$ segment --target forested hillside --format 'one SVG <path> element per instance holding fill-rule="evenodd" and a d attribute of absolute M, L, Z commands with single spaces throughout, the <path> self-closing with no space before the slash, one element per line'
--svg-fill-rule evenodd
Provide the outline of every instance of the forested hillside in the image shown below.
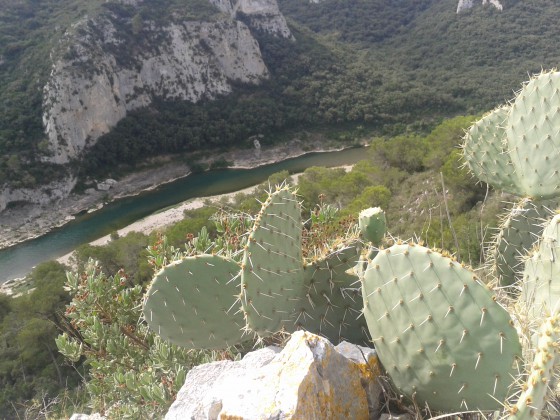
<path fill-rule="evenodd" d="M 187 103 L 161 103 L 156 115 L 148 109 L 132 114 L 93 148 L 91 166 L 85 165 L 88 172 L 123 161 L 124 157 L 139 160 L 157 151 L 172 152 L 210 146 L 241 144 L 252 134 L 265 134 L 268 142 L 286 138 L 298 130 L 329 126 L 364 127 L 379 135 L 401 133 L 408 130 L 424 132 L 442 118 L 464 113 L 480 113 L 513 96 L 513 88 L 530 73 L 557 66 L 560 61 L 560 54 L 554 46 L 560 39 L 560 29 L 554 23 L 560 16 L 560 7 L 551 2 L 504 2 L 505 11 L 501 12 L 489 7 L 478 7 L 457 16 L 454 0 L 406 2 L 329 0 L 316 4 L 293 0 L 281 0 L 279 4 L 282 12 L 290 19 L 297 43 L 257 33 L 265 60 L 274 77 L 258 88 L 238 88 L 234 94 L 221 100 L 194 105 Z"/>
<path fill-rule="evenodd" d="M 271 75 L 270 80 L 257 87 L 238 86 L 234 93 L 221 99 L 197 103 L 160 101 L 132 113 L 90 150 L 81 168 L 83 176 L 93 173 L 107 174 L 118 161 L 139 162 L 155 153 L 173 153 L 219 146 L 244 145 L 248 136 L 264 133 L 268 142 L 292 137 L 297 130 L 344 125 L 350 129 L 360 126 L 379 135 L 411 131 L 426 131 L 442 118 L 463 113 L 479 113 L 512 96 L 512 86 L 518 86 L 527 74 L 559 65 L 560 54 L 555 47 L 560 42 L 560 7 L 553 2 L 504 0 L 504 10 L 500 12 L 491 7 L 477 7 L 457 15 L 455 0 L 390 1 L 328 0 L 315 4 L 297 0 L 279 0 L 280 10 L 289 20 L 296 42 L 254 31 Z M 146 1 L 135 7 L 77 1 L 44 3 L 38 8 L 29 0 L 3 2 L 1 13 L 0 87 L 3 100 L 0 134 L 0 183 L 8 181 L 16 186 L 34 186 L 45 172 L 51 173 L 58 167 L 38 162 L 46 147 L 41 119 L 41 90 L 50 69 L 49 54 L 62 34 L 76 21 L 104 9 L 117 10 L 138 21 L 158 20 L 171 14 L 176 19 L 206 19 L 217 11 L 203 0 L 182 2 L 168 0 Z"/>

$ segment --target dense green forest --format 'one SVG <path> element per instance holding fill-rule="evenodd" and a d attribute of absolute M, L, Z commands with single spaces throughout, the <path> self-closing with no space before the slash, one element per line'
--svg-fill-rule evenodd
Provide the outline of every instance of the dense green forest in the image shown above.
<path fill-rule="evenodd" d="M 243 146 L 251 135 L 264 134 L 269 142 L 289 139 L 299 131 L 345 126 L 349 129 L 360 127 L 375 135 L 392 135 L 411 131 L 425 133 L 441 120 L 454 115 L 480 113 L 511 97 L 512 91 L 527 74 L 558 66 L 560 55 L 555 47 L 560 40 L 560 9 L 552 2 L 504 0 L 504 10 L 500 12 L 491 7 L 476 7 L 457 16 L 456 0 L 401 2 L 350 0 L 328 0 L 315 4 L 293 0 L 280 0 L 279 4 L 296 38 L 294 42 L 254 31 L 271 74 L 270 80 L 257 87 L 237 86 L 230 96 L 195 104 L 157 100 L 148 108 L 132 112 L 110 133 L 100 139 L 83 160 L 67 168 L 82 175 L 109 174 L 124 158 L 133 165 L 154 154 L 180 153 L 205 148 Z M 134 41 L 133 20 L 142 22 L 175 19 L 214 19 L 216 11 L 204 0 L 148 0 L 136 8 L 112 2 L 40 2 L 38 8 L 32 0 L 0 4 L 0 152 L 0 181 L 16 186 L 30 186 L 65 173 L 64 168 L 39 162 L 46 148 L 41 119 L 42 88 L 50 70 L 50 51 L 59 51 L 58 40 L 79 19 L 108 11 L 122 17 Z"/>

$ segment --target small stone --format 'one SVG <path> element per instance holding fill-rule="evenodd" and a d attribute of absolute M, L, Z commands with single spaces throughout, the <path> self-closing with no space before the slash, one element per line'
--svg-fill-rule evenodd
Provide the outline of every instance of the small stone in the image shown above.
<path fill-rule="evenodd" d="M 90 414 L 92 415 L 78 413 L 74 413 L 70 418 L 70 420 L 106 420 L 106 417 L 102 416 L 98 413 Z"/>

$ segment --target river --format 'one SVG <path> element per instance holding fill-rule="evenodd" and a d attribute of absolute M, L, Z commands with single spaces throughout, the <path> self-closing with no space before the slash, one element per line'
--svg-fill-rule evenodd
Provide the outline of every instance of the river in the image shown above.
<path fill-rule="evenodd" d="M 128 225 L 161 209 L 189 199 L 233 192 L 252 186 L 264 181 L 272 174 L 286 169 L 291 173 L 301 172 L 310 166 L 341 166 L 355 163 L 365 157 L 363 148 L 354 148 L 336 152 L 311 153 L 295 158 L 253 169 L 227 169 L 196 173 L 135 196 L 119 199 L 94 212 L 77 216 L 75 220 L 44 235 L 8 248 L 0 250 L 0 283 L 16 278 L 22 277 L 29 273 L 33 267 L 42 262 L 58 258 L 70 252 L 80 245 L 90 242 Z"/>

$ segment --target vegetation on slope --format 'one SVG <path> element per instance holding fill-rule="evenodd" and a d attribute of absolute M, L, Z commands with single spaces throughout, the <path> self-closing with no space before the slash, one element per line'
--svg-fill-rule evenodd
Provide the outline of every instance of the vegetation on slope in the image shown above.
<path fill-rule="evenodd" d="M 250 136 L 264 133 L 271 142 L 288 138 L 294 131 L 339 126 L 360 127 L 376 135 L 397 134 L 412 131 L 425 132 L 443 118 L 455 115 L 479 113 L 512 96 L 511 89 L 527 74 L 559 65 L 560 54 L 555 47 L 560 40 L 560 8 L 552 2 L 504 0 L 504 12 L 499 12 L 491 7 L 476 7 L 457 16 L 456 0 L 401 2 L 349 0 L 328 0 L 315 4 L 292 0 L 279 0 L 280 9 L 289 19 L 297 43 L 255 32 L 272 78 L 258 87 L 237 86 L 232 95 L 213 102 L 189 103 L 157 101 L 148 108 L 133 112 L 92 149 L 80 168 L 82 175 L 105 173 L 124 160 L 134 164 L 155 153 L 178 153 L 195 149 L 245 144 Z M 189 0 L 186 8 L 177 0 L 144 3 L 137 9 L 123 4 L 73 1 L 45 3 L 38 8 L 28 1 L 5 4 L 0 13 L 0 58 L 0 94 L 4 100 L 0 122 L 0 183 L 8 181 L 15 186 L 33 186 L 45 179 L 52 179 L 60 168 L 38 163 L 37 156 L 46 151 L 41 122 L 41 94 L 50 66 L 49 53 L 63 33 L 82 17 L 109 10 L 122 18 L 133 42 L 136 36 L 133 27 L 149 20 L 182 19 L 213 19 L 213 10 L 205 0 Z M 64 4 L 63 13 L 57 9 Z"/>
<path fill-rule="evenodd" d="M 488 237 L 487 226 L 497 226 L 496 215 L 501 207 L 500 198 L 492 195 L 484 202 L 486 189 L 474 183 L 464 171 L 458 169 L 457 144 L 465 128 L 473 121 L 473 117 L 458 117 L 445 121 L 426 136 L 404 135 L 390 139 L 374 138 L 367 158 L 347 173 L 342 169 L 309 168 L 299 179 L 298 185 L 305 209 L 304 218 L 322 202 L 342 208 L 337 220 L 355 218 L 358 211 L 366 207 L 378 205 L 386 209 L 391 233 L 406 238 L 413 237 L 421 239 L 430 245 L 452 250 L 464 260 L 475 265 L 480 262 L 481 245 Z M 53 327 L 44 329 L 39 336 L 28 333 L 35 324 L 49 319 L 52 325 L 68 319 L 68 314 L 64 314 L 69 297 L 62 289 L 65 266 L 52 262 L 40 265 L 31 275 L 38 286 L 31 294 L 14 299 L 3 299 L 0 333 L 4 347 L 0 346 L 4 368 L 0 373 L 3 392 L 0 396 L 0 412 L 15 413 L 12 403 L 22 412 L 35 403 L 36 410 L 45 409 L 40 400 L 50 401 L 59 394 L 57 405 L 53 403 L 48 410 L 56 410 L 71 409 L 84 403 L 80 398 L 90 401 L 92 395 L 77 391 L 78 375 L 62 362 L 60 355 L 55 355 L 65 386 L 60 388 L 59 377 L 46 346 L 55 347 L 54 340 L 60 331 Z M 212 240 L 219 234 L 212 216 L 219 209 L 214 205 L 186 212 L 184 220 L 157 234 L 131 233 L 121 239 L 117 236 L 106 246 L 82 245 L 75 253 L 76 273 L 83 273 L 89 259 L 97 259 L 99 269 L 109 277 L 126 275 L 126 287 L 144 286 L 151 280 L 154 268 L 147 246 L 162 248 L 161 234 L 166 237 L 165 249 L 184 249 L 185 244 L 192 249 L 194 239 L 204 229 Z M 93 360 L 100 366 L 117 362 L 121 356 L 106 349 L 77 360 L 75 366 L 86 381 L 106 388 L 111 386 L 110 372 L 96 368 L 94 378 L 90 365 Z M 256 199 L 264 199 L 268 181 L 252 195 L 238 194 L 233 202 L 222 203 L 227 211 L 254 214 L 261 208 Z M 48 311 L 21 313 L 32 302 L 48 302 Z M 26 336 L 26 357 L 22 358 L 13 343 L 20 343 Z M 444 207 L 440 172 L 443 172 L 449 208 Z M 269 178 L 271 184 L 280 182 L 290 175 L 284 171 Z M 452 228 L 461 239 L 458 250 L 453 239 Z M 129 401 L 131 408 L 140 401 L 131 395 Z M 112 399 L 106 397 L 102 408 L 110 406 Z M 452 227 L 446 221 L 447 211 L 451 215 Z M 169 402 L 157 405 L 163 411 Z M 122 400 L 122 390 L 114 397 Z M 68 330 L 66 322 L 61 328 Z"/>

